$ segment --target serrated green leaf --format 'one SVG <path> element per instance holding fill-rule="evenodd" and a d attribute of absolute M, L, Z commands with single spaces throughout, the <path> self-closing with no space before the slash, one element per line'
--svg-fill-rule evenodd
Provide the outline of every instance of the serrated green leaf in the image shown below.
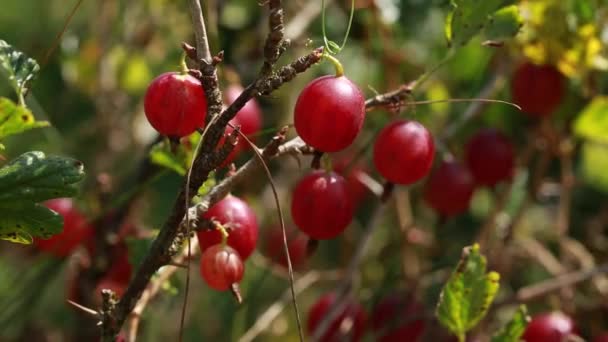
<path fill-rule="evenodd" d="M 473 37 L 486 27 L 491 15 L 498 10 L 504 1 L 502 0 L 486 0 L 482 1 L 472 0 L 453 0 L 451 3 L 453 8 L 446 18 L 445 29 L 448 44 L 456 47 L 460 47 L 464 45 Z"/>
<path fill-rule="evenodd" d="M 40 68 L 38 64 L 34 59 L 30 58 L 23 53 L 15 49 L 4 40 L 0 40 L 0 72 L 6 74 L 10 83 L 20 98 L 24 95 L 24 93 L 27 88 L 27 83 L 35 78 L 36 75 Z"/>
<path fill-rule="evenodd" d="M 486 258 L 479 253 L 479 246 L 477 244 L 463 249 L 463 255 L 456 269 L 442 290 L 436 312 L 439 321 L 462 341 L 464 341 L 465 334 L 475 326 L 485 315 L 499 288 L 499 274 L 495 272 L 486 272 Z"/>
<path fill-rule="evenodd" d="M 528 316 L 527 309 L 525 305 L 521 305 L 515 313 L 512 319 L 501 329 L 492 337 L 492 342 L 520 342 L 523 334 L 531 318 Z"/>
<path fill-rule="evenodd" d="M 33 114 L 26 108 L 22 106 L 19 106 L 9 99 L 0 97 L 0 139 L 29 130 L 36 128 L 49 126 L 49 123 L 45 121 L 35 121 Z"/>
<path fill-rule="evenodd" d="M 523 24 L 523 19 L 520 14 L 518 6 L 514 5 L 501 8 L 492 15 L 489 20 L 484 31 L 485 39 L 492 40 L 501 40 L 513 37 L 519 32 Z"/>
<path fill-rule="evenodd" d="M 77 192 L 76 183 L 83 179 L 84 175 L 83 166 L 81 162 L 71 158 L 55 156 L 47 156 L 42 152 L 33 151 L 23 154 L 0 169 L 0 205 L 17 201 L 41 202 L 53 198 L 74 196 Z"/>
<path fill-rule="evenodd" d="M 574 132 L 580 137 L 593 140 L 599 142 L 608 143 L 608 96 L 598 96 L 593 99 L 582 111 L 578 116 L 574 123 Z"/>
<path fill-rule="evenodd" d="M 62 216 L 42 205 L 27 201 L 15 201 L 11 202 L 0 202 L 0 239 L 7 240 L 18 243 L 31 244 L 33 236 L 44 238 L 48 238 L 53 235 L 61 232 L 63 225 L 63 220 Z"/>
<path fill-rule="evenodd" d="M 589 184 L 606 193 L 608 193 L 608 172 L 605 171 L 608 170 L 608 144 L 598 143 L 591 141 L 586 141 L 582 147 L 582 175 L 585 183 Z"/>

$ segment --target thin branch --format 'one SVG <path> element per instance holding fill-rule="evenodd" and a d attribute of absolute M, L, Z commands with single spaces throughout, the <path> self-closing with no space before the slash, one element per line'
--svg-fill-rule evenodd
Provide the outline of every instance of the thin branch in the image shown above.
<path fill-rule="evenodd" d="M 269 31 L 264 48 L 264 56 L 265 60 L 260 73 L 262 75 L 269 75 L 272 71 L 274 65 L 286 49 L 289 44 L 289 40 L 284 40 L 284 11 L 282 7 L 282 0 L 268 0 L 269 12 Z"/>
<path fill-rule="evenodd" d="M 198 61 L 204 61 L 209 64 L 212 64 L 212 59 L 208 41 L 208 37 L 206 32 L 206 28 L 204 22 L 203 12 L 200 4 L 200 0 L 189 0 L 190 11 L 192 18 L 196 44 L 197 55 Z"/>
<path fill-rule="evenodd" d="M 556 291 L 579 283 L 597 275 L 608 272 L 608 264 L 603 264 L 594 268 L 585 270 L 580 270 L 568 273 L 528 286 L 521 288 L 515 295 L 500 302 L 495 305 L 497 307 L 508 304 L 512 304 L 518 302 L 528 302 Z"/>
<path fill-rule="evenodd" d="M 261 333 L 267 329 L 281 313 L 287 304 L 291 299 L 292 295 L 291 290 L 287 289 L 276 302 L 269 306 L 264 313 L 260 315 L 254 324 L 239 340 L 239 342 L 251 342 Z M 295 294 L 298 295 L 317 282 L 324 280 L 338 280 L 342 273 L 336 271 L 324 272 L 310 271 L 295 282 L 294 287 Z"/>
<path fill-rule="evenodd" d="M 379 203 L 367 224 L 364 232 L 360 239 L 346 271 L 345 276 L 342 281 L 338 286 L 336 292 L 336 298 L 331 307 L 317 326 L 311 337 L 311 341 L 320 341 L 334 321 L 338 318 L 348 305 L 348 298 L 353 288 L 353 284 L 358 273 L 361 264 L 369 246 L 373 233 L 380 224 L 384 214 L 384 210 L 386 206 L 386 201 Z"/>

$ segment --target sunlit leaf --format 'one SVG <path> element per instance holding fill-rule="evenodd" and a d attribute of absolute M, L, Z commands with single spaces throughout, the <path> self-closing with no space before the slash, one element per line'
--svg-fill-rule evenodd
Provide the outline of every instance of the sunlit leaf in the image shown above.
<path fill-rule="evenodd" d="M 40 68 L 38 64 L 35 60 L 28 57 L 23 53 L 15 49 L 4 40 L 0 40 L 0 72 L 4 73 L 7 77 L 12 86 L 19 97 L 23 96 L 28 82 L 35 78 L 36 75 Z"/>
<path fill-rule="evenodd" d="M 500 9 L 491 16 L 484 31 L 485 39 L 494 40 L 501 40 L 515 36 L 519 31 L 523 23 L 523 19 L 520 14 L 518 6 L 512 5 Z"/>
<path fill-rule="evenodd" d="M 608 194 L 608 144 L 589 141 L 583 144 L 582 149 L 582 175 L 585 182 Z"/>
<path fill-rule="evenodd" d="M 598 96 L 593 99 L 590 104 L 588 104 L 578 116 L 578 117 L 574 123 L 574 131 L 578 136 L 600 142 L 608 143 L 608 96 Z"/>
<path fill-rule="evenodd" d="M 515 313 L 511 320 L 501 329 L 492 337 L 492 342 L 519 342 L 530 320 L 530 319 L 527 313 L 526 305 L 521 305 Z"/>
<path fill-rule="evenodd" d="M 503 2 L 502 0 L 486 0 L 482 1 L 470 0 L 451 0 L 452 10 L 448 15 L 446 19 L 445 28 L 446 38 L 449 44 L 453 46 L 458 47 L 465 45 L 468 41 L 482 30 L 488 23 L 491 15 L 498 10 Z"/>
<path fill-rule="evenodd" d="M 442 290 L 436 311 L 436 315 L 443 326 L 444 326 L 463 341 L 467 331 L 471 330 L 485 315 L 499 288 L 499 274 L 495 272 L 486 272 L 486 258 L 479 253 L 479 245 L 475 245 L 464 248 L 462 257 L 456 269 Z"/>
<path fill-rule="evenodd" d="M 174 171 L 182 176 L 186 174 L 186 168 L 183 153 L 179 153 L 179 151 L 175 151 L 175 152 L 171 150 L 170 143 L 163 141 L 155 145 L 154 145 L 150 151 L 150 159 L 153 163 L 158 165 L 169 169 Z"/>
<path fill-rule="evenodd" d="M 22 106 L 17 105 L 9 99 L 0 97 L 0 139 L 32 129 L 42 127 L 49 126 L 49 123 L 45 121 L 35 121 L 34 117 L 28 109 Z"/>

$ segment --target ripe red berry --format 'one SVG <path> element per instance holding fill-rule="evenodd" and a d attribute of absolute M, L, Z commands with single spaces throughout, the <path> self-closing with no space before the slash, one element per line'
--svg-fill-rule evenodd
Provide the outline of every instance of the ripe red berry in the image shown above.
<path fill-rule="evenodd" d="M 239 283 L 242 279 L 244 271 L 244 266 L 242 260 L 237 251 L 228 245 L 217 244 L 205 250 L 201 256 L 200 272 L 202 277 L 211 288 L 221 291 L 230 289 L 232 284 Z"/>
<path fill-rule="evenodd" d="M 293 268 L 299 268 L 305 263 L 307 256 L 307 247 L 309 240 L 307 236 L 292 228 L 286 227 L 287 241 L 291 263 Z M 283 241 L 283 234 L 280 226 L 274 226 L 265 234 L 266 238 L 265 248 L 267 256 L 272 260 L 286 268 L 287 268 L 287 259 L 285 255 Z"/>
<path fill-rule="evenodd" d="M 390 182 L 398 184 L 408 185 L 416 182 L 428 174 L 433 162 L 435 151 L 435 146 L 433 138 L 429 131 L 421 124 L 415 121 L 405 120 L 398 120 L 383 128 L 379 133 L 374 146 L 374 163 L 379 173 Z"/>
<path fill-rule="evenodd" d="M 207 103 L 204 91 L 199 80 L 190 75 L 173 72 L 169 72 L 160 75 L 150 84 L 145 95 L 144 102 L 144 110 L 147 118 L 151 125 L 161 134 L 171 137 L 180 138 L 191 134 L 198 128 L 203 128 L 207 111 Z"/>
<path fill-rule="evenodd" d="M 467 165 L 476 183 L 481 185 L 492 186 L 499 182 L 510 179 L 512 175 L 514 166 L 514 157 L 512 143 L 501 133 L 493 129 L 485 129 L 480 131 L 471 138 L 466 146 L 466 159 Z"/>
<path fill-rule="evenodd" d="M 297 132 L 304 142 L 322 152 L 334 152 L 344 149 L 352 143 L 362 128 L 365 115 L 365 100 L 361 91 L 354 83 L 344 76 L 327 75 L 313 80 L 303 89 L 298 98 L 294 112 L 294 124 Z"/>
<path fill-rule="evenodd" d="M 329 342 L 348 341 L 355 342 L 361 340 L 365 330 L 367 317 L 362 307 L 359 303 L 346 299 L 348 303 L 345 308 L 332 322 L 320 340 L 322 342 Z M 324 319 L 336 302 L 336 297 L 334 293 L 328 293 L 318 299 L 316 303 L 311 308 L 308 314 L 307 331 L 312 336 L 319 325 Z"/>
<path fill-rule="evenodd" d="M 353 206 L 346 181 L 343 177 L 333 172 L 327 172 L 319 170 L 311 173 L 302 178 L 296 186 L 293 193 L 291 209 L 293 221 L 299 229 L 314 239 L 320 240 L 333 238 L 345 230 L 353 218 L 354 212 Z"/>
<path fill-rule="evenodd" d="M 528 325 L 523 335 L 522 339 L 527 342 L 559 342 L 563 341 L 565 337 L 571 334 L 576 334 L 576 328 L 571 318 L 560 312 L 552 312 L 550 313 L 546 313 L 535 316 Z"/>
<path fill-rule="evenodd" d="M 262 126 L 262 115 L 260 107 L 255 99 L 250 99 L 245 105 L 230 122 L 234 126 L 240 126 L 241 132 L 249 138 L 250 140 L 255 141 L 255 136 L 260 130 Z M 237 145 L 220 166 L 221 167 L 227 166 L 229 164 L 243 151 L 247 150 L 249 148 L 249 144 L 241 137 L 239 137 L 239 141 Z M 223 93 L 225 102 L 228 105 L 232 104 L 242 92 L 243 88 L 238 85 L 231 85 L 225 89 Z M 233 131 L 233 127 L 227 126 L 225 134 L 228 135 Z M 223 140 L 219 143 L 223 145 Z"/>
<path fill-rule="evenodd" d="M 245 260 L 251 255 L 256 246 L 258 238 L 258 225 L 256 215 L 246 202 L 235 196 L 228 195 L 209 209 L 203 216 L 205 219 L 217 221 L 225 227 L 229 233 L 228 244 L 237 251 L 242 259 Z M 200 247 L 202 251 L 222 241 L 222 234 L 216 229 L 202 229 L 197 232 Z"/>
<path fill-rule="evenodd" d="M 468 209 L 473 193 L 475 184 L 473 178 L 468 169 L 456 161 L 442 161 L 439 167 L 431 173 L 425 186 L 424 193 L 424 198 L 428 204 L 440 214 L 446 216 L 452 216 L 463 212 Z"/>
<path fill-rule="evenodd" d="M 521 106 L 523 111 L 528 114 L 537 117 L 543 117 L 552 114 L 559 105 L 564 95 L 564 76 L 552 65 L 538 65 L 528 62 L 524 62 L 518 66 L 514 73 L 511 85 L 512 98 L 515 103 Z"/>
<path fill-rule="evenodd" d="M 608 333 L 604 333 L 604 334 L 597 336 L 593 339 L 593 342 L 608 342 Z"/>
<path fill-rule="evenodd" d="M 248 136 L 258 133 L 262 126 L 262 115 L 260 107 L 255 99 L 250 99 L 245 105 L 235 116 L 236 123 L 241 126 L 241 132 Z M 225 102 L 228 106 L 233 103 L 243 91 L 243 87 L 236 85 L 229 85 L 224 92 Z"/>
<path fill-rule="evenodd" d="M 379 342 L 410 341 L 414 342 L 419 340 L 423 335 L 426 324 L 423 318 L 420 318 L 424 312 L 421 304 L 406 298 L 402 294 L 395 293 L 385 297 L 375 306 L 370 319 L 372 328 L 375 332 Z"/>
<path fill-rule="evenodd" d="M 352 166 L 349 158 L 343 158 L 334 164 L 334 170 L 345 178 L 347 182 L 349 191 L 351 198 L 352 202 L 355 206 L 361 202 L 369 192 L 368 188 L 361 182 L 360 177 L 366 173 L 365 169 L 362 164 L 356 163 Z"/>
<path fill-rule="evenodd" d="M 52 254 L 58 257 L 66 257 L 73 252 L 76 247 L 94 235 L 94 230 L 88 223 L 86 218 L 75 206 L 71 198 L 61 198 L 49 200 L 45 204 L 48 208 L 60 214 L 63 218 L 63 230 L 60 234 L 55 235 L 48 239 L 34 239 L 36 246 L 41 250 Z"/>

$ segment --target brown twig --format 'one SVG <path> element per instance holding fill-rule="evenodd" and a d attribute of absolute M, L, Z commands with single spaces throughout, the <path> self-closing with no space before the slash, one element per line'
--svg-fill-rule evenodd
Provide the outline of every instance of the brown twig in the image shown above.
<path fill-rule="evenodd" d="M 513 296 L 497 303 L 496 303 L 495 307 L 497 307 L 518 302 L 527 302 L 546 295 L 558 290 L 574 285 L 597 275 L 608 272 L 608 264 L 603 264 L 594 268 L 585 270 L 580 270 L 568 273 L 528 286 L 522 288 Z"/>
<path fill-rule="evenodd" d="M 348 305 L 348 298 L 353 288 L 354 281 L 359 271 L 360 266 L 366 253 L 374 231 L 380 224 L 380 222 L 384 216 L 384 210 L 386 206 L 386 202 L 380 202 L 373 212 L 364 232 L 360 239 L 346 271 L 343 279 L 335 291 L 336 296 L 331 308 L 325 315 L 312 334 L 311 341 L 319 341 L 329 328 L 334 321 L 335 321 Z"/>
<path fill-rule="evenodd" d="M 282 7 L 282 0 L 268 0 L 269 12 L 269 31 L 264 48 L 264 63 L 260 72 L 261 75 L 269 75 L 272 71 L 274 65 L 286 49 L 289 44 L 289 40 L 284 40 L 284 11 Z"/>
<path fill-rule="evenodd" d="M 258 318 L 252 327 L 248 329 L 245 333 L 239 340 L 239 342 L 251 342 L 261 333 L 267 329 L 270 325 L 281 313 L 284 309 L 287 303 L 291 299 L 292 295 L 291 291 L 288 288 L 277 301 L 268 307 Z M 341 273 L 337 271 L 329 271 L 323 272 L 311 271 L 298 279 L 294 284 L 294 291 L 297 296 L 314 284 L 322 280 L 337 280 L 341 275 Z"/>

